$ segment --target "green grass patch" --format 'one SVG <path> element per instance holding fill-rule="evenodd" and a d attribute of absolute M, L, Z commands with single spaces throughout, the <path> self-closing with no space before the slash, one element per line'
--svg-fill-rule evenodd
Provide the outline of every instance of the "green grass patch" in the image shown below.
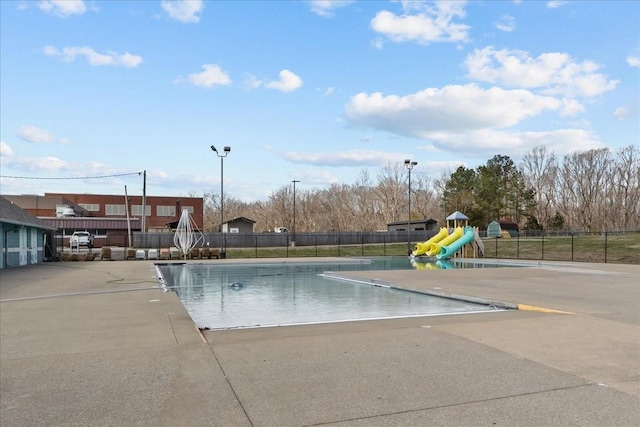
<path fill-rule="evenodd" d="M 564 236 L 558 237 L 544 237 L 493 239 L 484 239 L 485 249 L 485 257 L 571 261 L 640 264 L 640 232 L 623 234 L 609 234 Z"/>
<path fill-rule="evenodd" d="M 640 232 L 623 234 L 614 234 L 582 235 L 554 237 L 543 237 L 483 239 L 486 258 L 506 258 L 536 260 L 597 262 L 640 264 Z M 253 248 L 227 248 L 226 258 L 276 258 L 299 257 L 350 257 L 407 256 L 407 243 L 389 244 L 342 245 Z"/>

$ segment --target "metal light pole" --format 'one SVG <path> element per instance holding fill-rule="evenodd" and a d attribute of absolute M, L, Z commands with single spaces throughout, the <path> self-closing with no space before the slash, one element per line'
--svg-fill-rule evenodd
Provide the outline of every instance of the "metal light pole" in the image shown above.
<path fill-rule="evenodd" d="M 408 254 L 409 256 L 411 253 L 411 243 L 410 234 L 411 212 L 411 172 L 413 168 L 418 163 L 409 159 L 404 159 L 404 165 L 408 171 L 408 215 L 407 232 Z"/>
<path fill-rule="evenodd" d="M 296 221 L 296 183 L 298 183 L 301 181 L 295 180 L 292 181 L 293 185 L 293 222 L 292 237 L 291 246 L 295 246 Z"/>
<path fill-rule="evenodd" d="M 224 198 L 223 185 L 224 181 L 223 168 L 223 162 L 224 158 L 228 155 L 231 150 L 230 146 L 224 146 L 223 150 L 224 154 L 220 154 L 214 145 L 211 145 L 211 150 L 214 151 L 221 161 L 221 183 L 220 181 L 221 188 L 220 192 L 221 204 L 221 214 L 220 231 L 222 233 L 222 239 L 221 258 L 226 256 L 225 247 L 226 249 L 224 231 L 223 233 L 224 213 Z"/>

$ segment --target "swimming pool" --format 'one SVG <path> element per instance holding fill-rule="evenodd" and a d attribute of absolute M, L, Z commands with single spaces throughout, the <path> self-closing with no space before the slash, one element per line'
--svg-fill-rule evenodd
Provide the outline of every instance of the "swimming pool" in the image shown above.
<path fill-rule="evenodd" d="M 350 321 L 357 320 L 437 315 L 495 310 L 484 305 L 436 297 L 423 294 L 322 276 L 323 272 L 375 270 L 413 269 L 408 258 L 394 259 L 387 258 L 375 260 L 355 260 L 337 263 L 319 263 L 205 264 L 163 264 L 158 266 L 168 289 L 175 292 L 198 327 L 204 329 L 223 329 Z"/>

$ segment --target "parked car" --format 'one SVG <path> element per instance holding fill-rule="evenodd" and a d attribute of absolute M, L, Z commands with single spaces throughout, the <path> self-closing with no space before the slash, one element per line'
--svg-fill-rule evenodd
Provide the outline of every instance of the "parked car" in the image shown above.
<path fill-rule="evenodd" d="M 71 248 L 79 248 L 80 246 L 84 246 L 91 247 L 93 243 L 93 236 L 87 231 L 76 231 L 71 235 L 70 240 L 70 244 Z"/>

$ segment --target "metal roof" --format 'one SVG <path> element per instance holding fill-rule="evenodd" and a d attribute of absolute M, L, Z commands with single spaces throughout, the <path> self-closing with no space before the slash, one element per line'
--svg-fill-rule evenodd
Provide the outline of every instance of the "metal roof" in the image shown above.
<path fill-rule="evenodd" d="M 64 217 L 60 218 L 56 217 L 42 217 L 41 220 L 56 229 L 95 229 L 118 230 L 128 229 L 126 218 L 83 217 Z M 131 218 L 130 223 L 131 229 L 138 231 L 141 229 L 141 220 L 138 218 Z"/>
<path fill-rule="evenodd" d="M 469 218 L 465 215 L 462 213 L 458 211 L 456 211 L 450 215 L 445 219 L 448 220 L 468 220 Z"/>
<path fill-rule="evenodd" d="M 236 217 L 223 223 L 224 224 L 231 223 L 237 221 L 242 221 L 253 224 L 257 222 L 255 221 L 242 216 L 238 217 Z"/>
<path fill-rule="evenodd" d="M 432 219 L 421 219 L 419 220 L 413 220 L 409 221 L 407 220 L 403 221 L 399 221 L 388 223 L 387 222 L 387 226 L 400 225 L 406 225 L 407 223 L 414 224 L 423 224 L 436 223 L 439 221 Z"/>

